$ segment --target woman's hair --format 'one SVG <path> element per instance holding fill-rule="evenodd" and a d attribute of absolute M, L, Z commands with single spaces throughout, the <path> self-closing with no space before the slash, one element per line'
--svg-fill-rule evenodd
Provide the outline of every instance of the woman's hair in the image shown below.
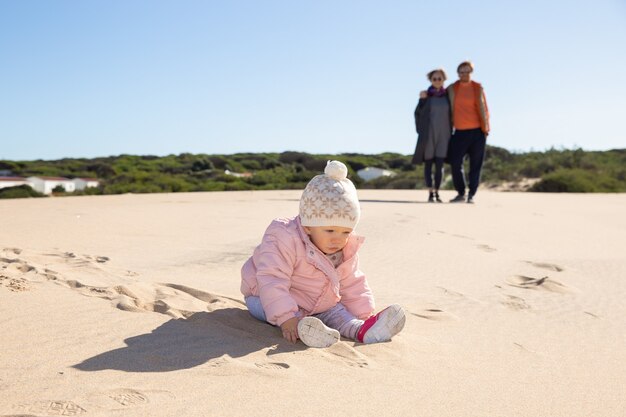
<path fill-rule="evenodd" d="M 447 80 L 447 75 L 444 69 L 442 68 L 437 68 L 427 73 L 427 79 L 430 81 L 433 76 L 437 73 L 441 73 L 442 76 L 444 81 Z"/>
<path fill-rule="evenodd" d="M 472 73 L 474 70 L 474 66 L 472 62 L 470 61 L 464 61 L 460 63 L 457 68 L 457 72 L 464 66 L 469 66 Z"/>

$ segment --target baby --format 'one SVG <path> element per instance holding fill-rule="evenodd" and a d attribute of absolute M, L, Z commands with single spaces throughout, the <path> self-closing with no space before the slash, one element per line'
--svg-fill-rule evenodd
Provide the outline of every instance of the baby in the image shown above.
<path fill-rule="evenodd" d="M 363 343 L 387 342 L 405 326 L 405 315 L 400 305 L 391 305 L 374 316 L 374 298 L 364 274 L 359 269 L 358 251 L 365 238 L 353 234 L 360 217 L 360 207 L 355 187 L 347 177 L 347 167 L 339 161 L 328 161 L 324 174 L 315 176 L 307 185 L 300 199 L 299 215 L 293 218 L 274 220 L 266 230 L 261 243 L 243 266 L 241 288 L 250 314 L 257 319 L 280 327 L 284 338 L 294 343 L 299 339 L 309 347 L 328 347 L 343 337 Z"/>

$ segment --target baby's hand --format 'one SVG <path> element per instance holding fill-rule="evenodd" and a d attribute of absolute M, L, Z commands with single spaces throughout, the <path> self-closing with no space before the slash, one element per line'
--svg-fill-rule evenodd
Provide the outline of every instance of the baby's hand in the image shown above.
<path fill-rule="evenodd" d="M 420 91 L 420 96 L 419 94 L 420 99 L 427 98 L 427 91 Z"/>
<path fill-rule="evenodd" d="M 299 320 L 296 316 L 286 321 L 280 326 L 281 328 L 283 337 L 292 343 L 296 343 L 298 339 L 298 333 L 297 328 Z"/>

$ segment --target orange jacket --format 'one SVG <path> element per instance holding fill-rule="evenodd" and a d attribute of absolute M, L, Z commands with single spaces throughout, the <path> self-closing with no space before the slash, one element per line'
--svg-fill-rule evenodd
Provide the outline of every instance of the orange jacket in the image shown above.
<path fill-rule="evenodd" d="M 490 129 L 489 120 L 489 113 L 486 99 L 483 88 L 480 83 L 474 81 L 470 81 L 474 90 L 474 94 L 476 98 L 475 106 L 479 116 L 481 125 L 481 130 L 485 133 L 489 133 Z M 454 121 L 454 112 L 455 96 L 458 90 L 460 81 L 457 81 L 447 88 L 448 96 L 450 101 L 452 117 Z"/>

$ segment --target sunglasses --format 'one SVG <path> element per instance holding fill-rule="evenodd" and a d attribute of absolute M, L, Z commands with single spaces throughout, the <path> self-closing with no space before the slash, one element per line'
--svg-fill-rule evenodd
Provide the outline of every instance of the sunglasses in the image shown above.
<path fill-rule="evenodd" d="M 467 74 L 471 73 L 471 71 L 458 71 L 458 74 Z"/>
<path fill-rule="evenodd" d="M 433 81 L 443 81 L 443 78 L 434 77 L 430 80 Z"/>

